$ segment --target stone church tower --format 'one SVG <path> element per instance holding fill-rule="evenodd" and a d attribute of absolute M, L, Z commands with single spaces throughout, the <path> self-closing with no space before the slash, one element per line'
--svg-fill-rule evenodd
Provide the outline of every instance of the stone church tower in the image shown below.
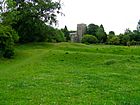
<path fill-rule="evenodd" d="M 77 24 L 77 42 L 81 42 L 81 40 L 86 31 L 86 24 Z"/>
<path fill-rule="evenodd" d="M 71 42 L 81 42 L 82 38 L 86 31 L 86 24 L 77 24 L 77 31 L 72 33 L 70 33 Z"/>

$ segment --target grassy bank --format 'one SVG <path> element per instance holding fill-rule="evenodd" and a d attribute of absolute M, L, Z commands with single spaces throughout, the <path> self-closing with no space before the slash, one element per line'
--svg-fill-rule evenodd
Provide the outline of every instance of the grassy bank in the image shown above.
<path fill-rule="evenodd" d="M 41 43 L 31 44 L 21 45 L 16 47 L 16 53 L 15 58 L 10 60 L 4 59 L 0 59 L 0 104 L 3 105 L 139 105 L 140 103 L 140 47 L 113 46 L 103 45 L 86 45 L 82 44 L 62 43 L 55 44 Z"/>

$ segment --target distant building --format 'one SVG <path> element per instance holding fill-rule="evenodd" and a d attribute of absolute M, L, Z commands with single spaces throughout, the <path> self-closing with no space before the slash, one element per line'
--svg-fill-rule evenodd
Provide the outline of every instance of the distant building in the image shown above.
<path fill-rule="evenodd" d="M 70 34 L 71 42 L 77 42 L 77 32 L 73 32 L 71 33 Z"/>
<path fill-rule="evenodd" d="M 81 40 L 86 31 L 86 24 L 77 24 L 77 30 L 78 42 L 81 42 Z"/>
<path fill-rule="evenodd" d="M 82 38 L 86 31 L 86 24 L 77 24 L 77 31 L 73 33 L 70 33 L 71 41 L 72 42 L 81 42 Z"/>

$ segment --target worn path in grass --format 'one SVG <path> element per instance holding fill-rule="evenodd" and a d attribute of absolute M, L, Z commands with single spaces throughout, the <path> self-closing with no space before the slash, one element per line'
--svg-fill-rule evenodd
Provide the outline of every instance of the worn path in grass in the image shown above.
<path fill-rule="evenodd" d="M 0 59 L 0 103 L 3 105 L 139 105 L 140 103 L 140 47 L 111 46 L 103 45 L 86 45 L 82 44 L 62 43 L 55 44 L 41 43 L 36 43 L 32 44 L 21 45 L 16 47 L 16 53 L 15 58 L 10 60 L 4 59 Z"/>

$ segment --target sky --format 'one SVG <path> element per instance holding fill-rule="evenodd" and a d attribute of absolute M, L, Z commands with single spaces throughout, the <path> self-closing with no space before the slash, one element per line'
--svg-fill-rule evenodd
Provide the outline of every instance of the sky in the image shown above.
<path fill-rule="evenodd" d="M 140 0 L 61 0 L 62 4 L 63 2 L 62 8 L 62 12 L 66 15 L 64 16 L 58 16 L 58 28 L 64 28 L 65 24 L 67 26 L 69 30 L 76 30 L 77 24 L 84 23 L 88 25 L 88 24 L 93 23 L 99 25 L 103 24 L 104 27 L 107 33 L 110 31 L 114 31 L 116 34 L 123 33 L 124 33 L 125 29 L 128 28 L 132 30 L 135 30 L 137 26 L 137 24 L 140 19 Z"/>

